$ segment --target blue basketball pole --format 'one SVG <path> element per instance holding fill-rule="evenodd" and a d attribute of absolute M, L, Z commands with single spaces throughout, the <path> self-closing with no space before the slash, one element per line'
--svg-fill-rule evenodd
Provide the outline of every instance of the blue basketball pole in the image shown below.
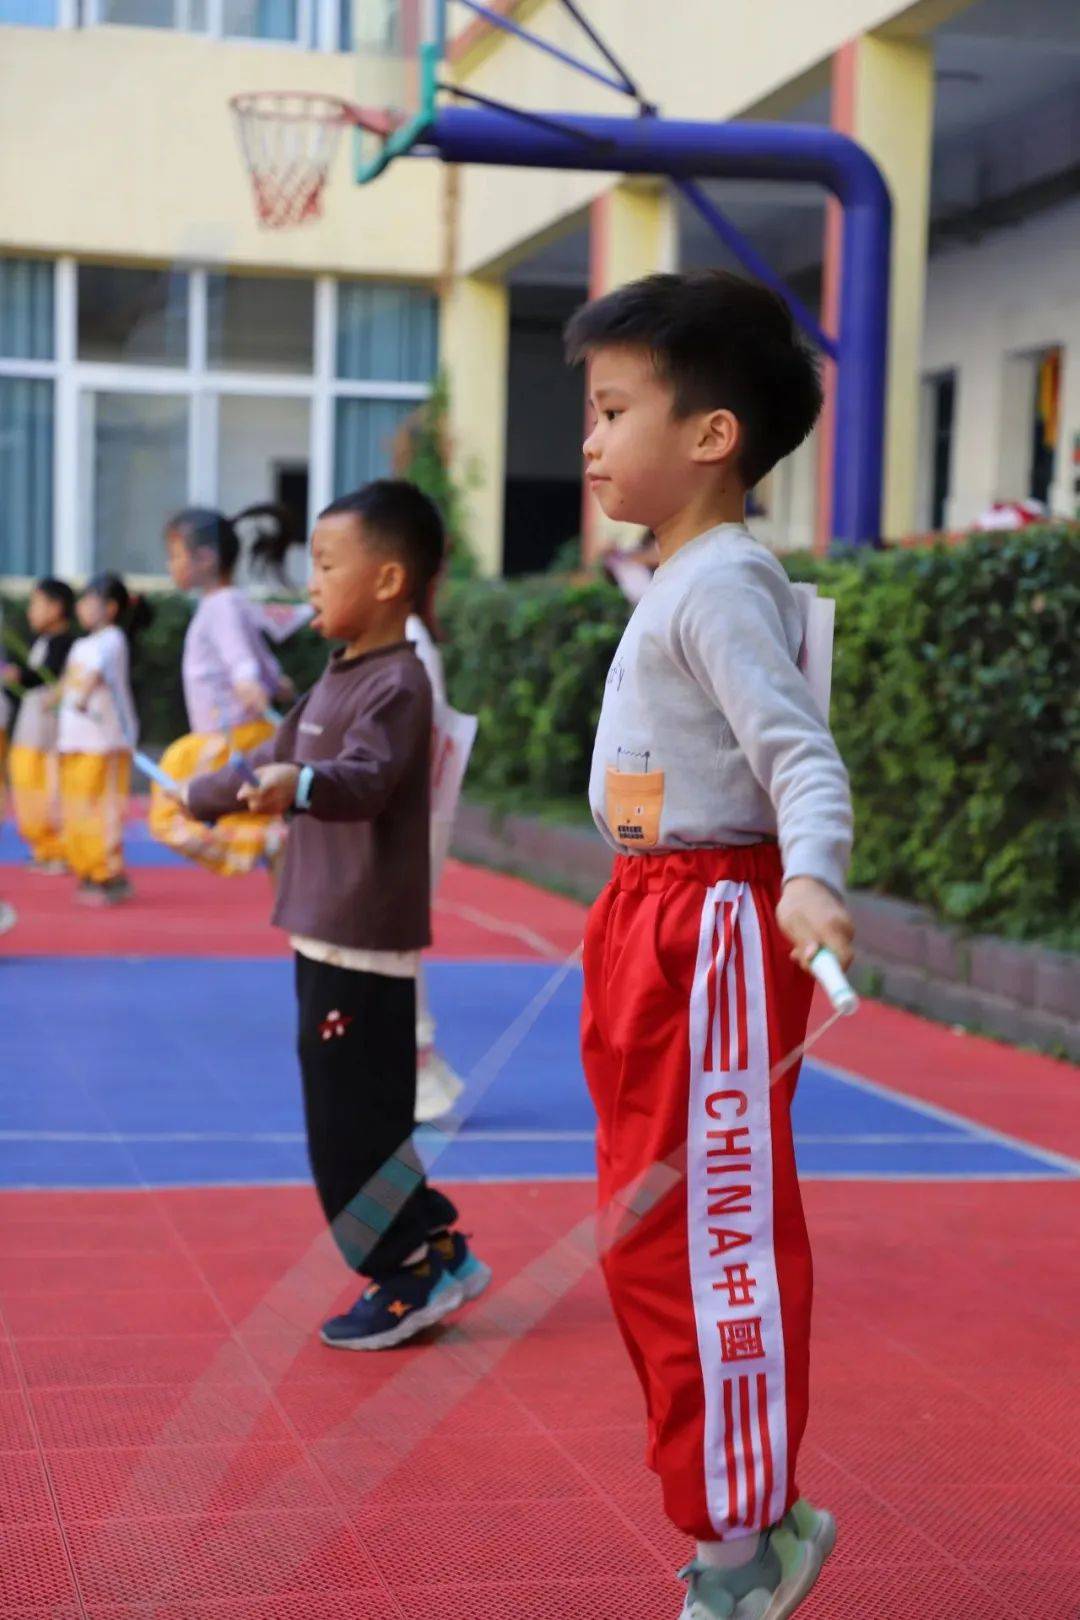
<path fill-rule="evenodd" d="M 421 140 L 420 152 L 434 148 L 443 160 L 460 163 L 649 174 L 684 180 L 722 178 L 807 181 L 826 187 L 844 207 L 844 221 L 838 353 L 831 537 L 842 546 L 873 544 L 881 534 L 891 220 L 891 202 L 883 176 L 868 154 L 851 139 L 827 128 L 800 125 L 685 122 L 653 117 L 630 119 L 543 114 L 549 124 L 534 124 L 496 110 L 440 107 Z"/>

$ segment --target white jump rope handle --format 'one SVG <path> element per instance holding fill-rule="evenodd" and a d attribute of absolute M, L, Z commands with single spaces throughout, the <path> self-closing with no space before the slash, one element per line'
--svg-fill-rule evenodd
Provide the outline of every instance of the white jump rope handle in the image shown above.
<path fill-rule="evenodd" d="M 849 1016 L 858 1010 L 859 998 L 847 979 L 834 953 L 825 946 L 819 948 L 809 963 L 809 971 L 825 991 L 835 1012 L 841 1016 Z"/>

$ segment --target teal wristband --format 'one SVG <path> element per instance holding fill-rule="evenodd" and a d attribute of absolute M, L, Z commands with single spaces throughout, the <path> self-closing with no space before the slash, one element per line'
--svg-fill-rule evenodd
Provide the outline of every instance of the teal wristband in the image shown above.
<path fill-rule="evenodd" d="M 294 797 L 294 808 L 298 811 L 307 811 L 310 807 L 311 797 L 315 776 L 314 769 L 310 766 L 305 766 L 301 768 Z"/>

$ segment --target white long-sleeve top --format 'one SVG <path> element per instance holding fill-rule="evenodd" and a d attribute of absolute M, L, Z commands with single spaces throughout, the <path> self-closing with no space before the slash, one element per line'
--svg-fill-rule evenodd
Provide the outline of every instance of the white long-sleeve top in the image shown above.
<path fill-rule="evenodd" d="M 778 838 L 785 876 L 810 875 L 841 891 L 852 840 L 852 813 L 846 770 L 797 662 L 803 635 L 802 617 L 792 587 L 779 561 L 739 523 L 716 527 L 687 544 L 657 570 L 623 635 L 607 679 L 592 761 L 589 804 L 606 840 L 622 854 L 746 844 Z"/>
<path fill-rule="evenodd" d="M 57 746 L 60 753 L 101 754 L 133 750 L 137 742 L 138 722 L 130 686 L 128 639 L 116 625 L 108 625 L 76 641 L 67 657 L 60 708 Z"/>

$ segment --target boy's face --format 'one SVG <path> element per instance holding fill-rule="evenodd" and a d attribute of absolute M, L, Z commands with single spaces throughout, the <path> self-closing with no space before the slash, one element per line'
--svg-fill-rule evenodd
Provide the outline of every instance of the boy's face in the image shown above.
<path fill-rule="evenodd" d="M 588 484 L 608 519 L 643 525 L 657 531 L 694 498 L 701 482 L 734 452 L 737 424 L 728 411 L 698 412 L 680 419 L 673 416 L 673 388 L 658 375 L 650 352 L 638 345 L 603 348 L 594 353 L 589 362 L 589 416 L 591 429 L 583 447 Z"/>
<path fill-rule="evenodd" d="M 316 611 L 312 626 L 328 639 L 353 642 L 408 611 L 408 580 L 405 566 L 367 539 L 362 518 L 355 514 L 341 513 L 319 519 L 312 536 L 312 568 L 308 587 L 310 599 Z"/>
<path fill-rule="evenodd" d="M 36 635 L 48 634 L 60 628 L 66 621 L 62 606 L 50 597 L 35 589 L 31 594 L 27 609 L 28 624 Z"/>

